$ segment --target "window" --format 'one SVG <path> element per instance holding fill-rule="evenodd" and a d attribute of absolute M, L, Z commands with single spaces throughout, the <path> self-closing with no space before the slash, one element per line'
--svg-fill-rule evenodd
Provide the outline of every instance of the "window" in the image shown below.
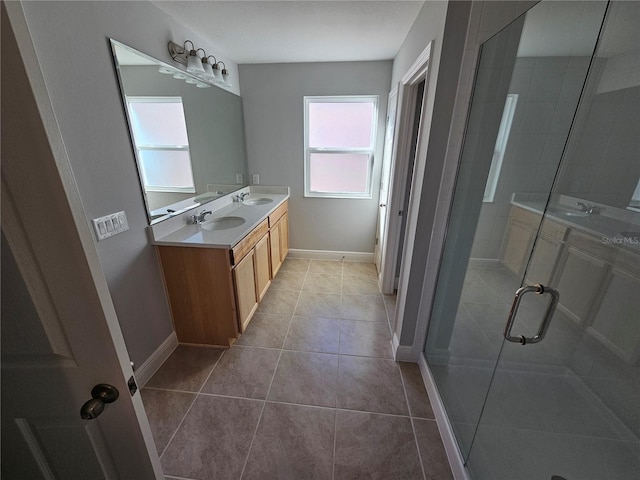
<path fill-rule="evenodd" d="M 183 106 L 181 97 L 138 97 L 128 96 L 126 102 L 140 171 L 145 191 L 195 193 L 195 188 L 190 158 L 186 124 Z"/>
<path fill-rule="evenodd" d="M 339 96 L 337 97 L 305 97 L 305 197 L 352 198 L 372 198 L 372 177 L 378 96 Z"/>
<path fill-rule="evenodd" d="M 494 151 L 483 198 L 483 202 L 493 202 L 508 140 L 518 98 L 518 94 L 508 94 L 506 100 L 495 146 Z"/>

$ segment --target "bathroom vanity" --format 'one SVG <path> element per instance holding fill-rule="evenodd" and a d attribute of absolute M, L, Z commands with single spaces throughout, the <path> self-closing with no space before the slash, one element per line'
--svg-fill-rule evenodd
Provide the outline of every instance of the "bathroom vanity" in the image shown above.
<path fill-rule="evenodd" d="M 289 248 L 288 217 L 288 189 L 247 187 L 234 195 L 203 205 L 203 210 L 213 212 L 199 224 L 187 224 L 192 216 L 185 214 L 179 218 L 169 220 L 173 225 L 150 226 L 150 237 L 158 250 L 178 341 L 184 343 L 231 346 L 248 325 L 288 253 Z M 247 196 L 240 201 L 243 192 Z"/>
<path fill-rule="evenodd" d="M 635 296 L 640 290 L 640 225 L 629 227 L 630 212 L 599 204 L 597 213 L 588 213 L 575 206 L 580 199 L 562 196 L 559 203 L 552 204 L 548 209 L 537 239 L 536 234 L 544 209 L 544 203 L 515 199 L 512 204 L 502 246 L 501 261 L 507 268 L 520 277 L 524 275 L 526 284 L 539 283 L 553 286 L 561 292 L 558 308 L 566 315 L 614 353 L 630 363 L 634 362 L 640 354 L 640 333 L 635 322 L 637 315 L 631 303 L 624 300 Z M 536 246 L 534 255 L 530 262 L 528 256 L 535 240 Z M 528 261 L 528 271 L 524 271 Z"/>

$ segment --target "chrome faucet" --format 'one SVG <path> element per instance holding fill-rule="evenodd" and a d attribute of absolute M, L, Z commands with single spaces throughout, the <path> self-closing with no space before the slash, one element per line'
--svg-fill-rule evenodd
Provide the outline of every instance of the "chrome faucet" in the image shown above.
<path fill-rule="evenodd" d="M 249 193 L 245 192 L 244 192 L 237 195 L 236 196 L 236 201 L 240 202 L 244 201 L 245 198 L 250 195 Z"/>
<path fill-rule="evenodd" d="M 591 205 L 581 202 L 576 202 L 576 205 L 579 206 L 581 211 L 589 215 L 596 214 L 600 213 L 600 208 L 597 206 Z"/>
<path fill-rule="evenodd" d="M 191 224 L 200 224 L 204 222 L 206 215 L 211 214 L 212 214 L 212 211 L 208 210 L 206 211 L 202 210 L 199 214 L 195 215 L 195 214 L 190 216 Z"/>

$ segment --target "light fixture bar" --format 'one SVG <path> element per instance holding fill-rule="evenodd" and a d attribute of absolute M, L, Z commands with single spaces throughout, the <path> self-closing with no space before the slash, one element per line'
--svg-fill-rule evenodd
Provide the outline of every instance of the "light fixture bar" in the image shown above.
<path fill-rule="evenodd" d="M 168 41 L 168 50 L 171 57 L 174 61 L 183 65 L 189 70 L 189 58 L 192 51 L 202 51 L 204 55 L 201 57 L 197 56 L 198 60 L 198 67 L 202 68 L 203 72 L 190 72 L 197 75 L 203 82 L 214 83 L 222 86 L 231 87 L 230 75 L 223 62 L 219 62 L 211 55 L 207 56 L 206 52 L 200 48 L 196 48 L 194 44 L 190 40 L 186 40 L 183 45 L 178 44 L 172 41 Z M 212 56 L 216 63 L 209 64 L 208 58 Z M 187 48 L 187 44 L 191 44 L 191 48 Z"/>

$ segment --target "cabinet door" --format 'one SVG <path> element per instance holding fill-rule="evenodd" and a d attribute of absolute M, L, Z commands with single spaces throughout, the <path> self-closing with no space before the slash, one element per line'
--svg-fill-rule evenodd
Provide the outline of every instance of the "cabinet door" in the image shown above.
<path fill-rule="evenodd" d="M 547 285 L 552 284 L 553 276 L 554 271 L 562 250 L 563 242 L 547 234 L 542 233 L 539 238 L 528 268 L 527 275 L 527 283 L 531 284 L 540 283 Z"/>
<path fill-rule="evenodd" d="M 535 234 L 535 230 L 529 226 L 517 220 L 510 218 L 507 227 L 505 235 L 504 251 L 502 256 L 503 264 L 514 273 L 519 276 L 523 275 L 525 266 L 530 254 Z"/>
<path fill-rule="evenodd" d="M 258 301 L 256 291 L 256 283 L 254 267 L 254 263 L 255 255 L 253 249 L 237 264 L 233 271 L 236 290 L 236 295 L 239 325 L 241 333 L 244 331 L 250 320 L 258 305 Z"/>
<path fill-rule="evenodd" d="M 584 320 L 590 310 L 592 302 L 600 289 L 608 266 L 604 261 L 570 245 L 567 250 L 566 260 L 559 276 L 558 289 L 561 293 L 558 307 L 579 324 Z"/>
<path fill-rule="evenodd" d="M 261 301 L 265 294 L 271 282 L 270 260 L 269 239 L 269 235 L 264 235 L 261 240 L 259 240 L 255 247 L 255 284 L 258 301 Z"/>
<path fill-rule="evenodd" d="M 288 215 L 289 214 L 285 213 L 279 222 L 280 246 L 280 255 L 281 261 L 284 261 L 288 253 L 289 249 L 289 234 Z"/>
<path fill-rule="evenodd" d="M 280 268 L 282 262 L 281 249 L 281 245 L 280 226 L 281 222 L 280 221 L 271 227 L 270 232 L 270 245 L 271 267 L 271 278 L 274 278 Z"/>

